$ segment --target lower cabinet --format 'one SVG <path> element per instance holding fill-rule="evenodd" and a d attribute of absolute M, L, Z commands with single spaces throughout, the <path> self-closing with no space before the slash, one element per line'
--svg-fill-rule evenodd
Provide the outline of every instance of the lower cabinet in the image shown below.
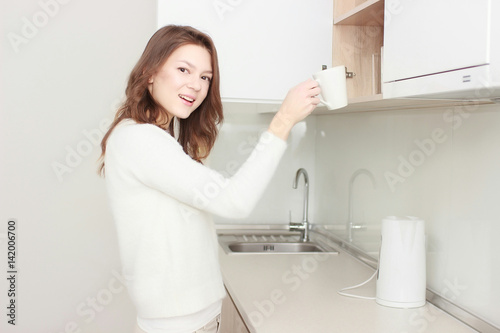
<path fill-rule="evenodd" d="M 221 322 L 220 333 L 250 333 L 246 326 L 228 292 L 228 296 L 224 299 L 222 307 L 221 318 Z"/>

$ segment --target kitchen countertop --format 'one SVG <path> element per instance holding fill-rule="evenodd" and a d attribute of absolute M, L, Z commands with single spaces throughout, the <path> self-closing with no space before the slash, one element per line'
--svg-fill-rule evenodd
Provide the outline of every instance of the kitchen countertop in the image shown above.
<path fill-rule="evenodd" d="M 227 253 L 219 246 L 219 257 L 225 285 L 248 328 L 253 333 L 293 333 L 354 332 L 387 333 L 392 332 L 403 333 L 418 332 L 435 333 L 452 332 L 456 333 L 476 331 L 428 302 L 424 307 L 409 309 L 392 308 L 379 305 L 374 300 L 358 299 L 339 295 L 337 291 L 343 288 L 353 286 L 363 282 L 372 276 L 375 270 L 339 248 L 339 253 L 293 254 L 271 254 Z M 375 278 L 364 286 L 347 292 L 354 294 L 371 297 L 375 297 Z"/>

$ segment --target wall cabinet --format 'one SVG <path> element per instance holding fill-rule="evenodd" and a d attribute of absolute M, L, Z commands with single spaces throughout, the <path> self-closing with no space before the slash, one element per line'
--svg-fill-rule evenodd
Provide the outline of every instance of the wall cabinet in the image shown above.
<path fill-rule="evenodd" d="M 489 101 L 475 101 L 416 99 L 385 99 L 382 87 L 382 67 L 392 65 L 386 62 L 383 55 L 384 39 L 384 29 L 395 29 L 388 23 L 402 11 L 398 1 L 370 0 L 326 0 L 304 1 L 270 0 L 215 0 L 211 1 L 197 0 L 158 0 L 158 28 L 167 24 L 191 25 L 211 35 L 217 47 L 221 73 L 221 93 L 224 102 L 244 102 L 257 104 L 257 112 L 274 112 L 292 86 L 310 77 L 312 73 L 321 70 L 323 65 L 330 66 L 345 65 L 354 77 L 346 79 L 349 102 L 347 107 L 332 111 L 322 107 L 315 109 L 317 114 L 416 108 L 431 108 L 469 104 L 489 104 Z"/>
<path fill-rule="evenodd" d="M 347 79 L 347 86 L 349 103 L 347 107 L 333 111 L 337 113 L 347 112 L 370 111 L 397 109 L 433 108 L 448 106 L 459 106 L 467 104 L 488 104 L 492 102 L 485 101 L 442 100 L 434 99 L 385 99 L 382 89 L 382 67 L 394 65 L 386 60 L 383 55 L 384 39 L 384 29 L 398 29 L 389 22 L 403 10 L 399 1 L 369 0 L 334 0 L 333 51 L 333 66 L 340 65 L 345 65 L 348 71 L 354 73 L 353 77 Z M 391 31 L 391 36 L 398 35 L 400 39 L 404 40 L 410 36 L 401 31 Z M 324 109 L 320 109 L 317 113 L 333 113 Z M 414 6 L 423 6 L 418 2 L 414 2 Z M 411 61 L 409 59 L 408 70 L 411 70 Z M 400 47 L 391 45 L 391 49 L 397 49 Z M 414 29 L 415 34 L 420 30 Z M 407 39 L 405 43 L 412 43 Z M 424 20 L 425 15 L 421 14 Z"/>
<path fill-rule="evenodd" d="M 439 1 L 425 0 L 386 0 L 386 5 L 398 1 L 398 14 L 388 23 L 390 27 L 385 29 L 384 40 L 386 44 L 384 51 L 384 57 L 387 64 L 384 69 L 384 98 L 401 97 L 455 99 L 460 98 L 500 100 L 500 24 L 498 20 L 500 13 L 500 1 L 477 0 L 472 3 L 467 0 L 443 0 Z M 425 18 L 425 24 L 421 24 L 423 18 Z"/>
<path fill-rule="evenodd" d="M 198 0 L 158 0 L 158 27 L 168 24 L 177 24 L 190 25 L 211 35 L 217 47 L 221 74 L 221 92 L 224 102 L 249 102 L 280 103 L 291 87 L 311 77 L 313 73 L 322 69 L 322 65 L 332 66 L 332 44 L 333 4 L 332 0 L 299 1 L 275 0 L 216 0 L 212 1 Z"/>

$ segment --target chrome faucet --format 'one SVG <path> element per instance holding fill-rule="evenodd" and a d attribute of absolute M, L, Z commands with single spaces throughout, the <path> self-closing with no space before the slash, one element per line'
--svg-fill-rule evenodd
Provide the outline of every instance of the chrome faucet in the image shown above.
<path fill-rule="evenodd" d="M 290 220 L 289 229 L 291 231 L 301 231 L 301 242 L 305 242 L 309 241 L 309 233 L 308 210 L 309 185 L 309 178 L 306 170 L 302 168 L 297 170 L 295 178 L 292 187 L 297 190 L 297 185 L 301 174 L 303 175 L 305 183 L 304 201 L 303 210 L 303 221 L 300 223 L 292 223 Z"/>
<path fill-rule="evenodd" d="M 348 232 L 348 239 L 351 243 L 353 239 L 353 229 L 365 229 L 367 226 L 359 225 L 355 225 L 353 222 L 353 217 L 352 194 L 352 190 L 354 183 L 356 179 L 359 175 L 364 174 L 368 176 L 372 182 L 373 188 L 376 189 L 376 183 L 374 177 L 372 173 L 366 169 L 359 169 L 354 172 L 350 179 L 349 184 L 349 190 L 348 194 L 349 198 L 348 203 L 348 217 L 347 221 L 346 228 Z"/>

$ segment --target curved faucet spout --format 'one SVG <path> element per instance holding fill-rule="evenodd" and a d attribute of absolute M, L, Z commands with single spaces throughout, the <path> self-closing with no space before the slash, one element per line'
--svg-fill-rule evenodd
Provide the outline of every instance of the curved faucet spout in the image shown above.
<path fill-rule="evenodd" d="M 304 202 L 303 217 L 303 222 L 309 221 L 308 220 L 308 208 L 309 188 L 309 179 L 307 171 L 303 168 L 301 168 L 297 170 L 295 178 L 293 184 L 293 188 L 297 190 L 298 181 L 300 177 L 301 173 L 303 175 L 305 184 Z"/>
<path fill-rule="evenodd" d="M 309 179 L 307 171 L 303 167 L 297 170 L 292 187 L 297 190 L 298 181 L 301 175 L 303 175 L 305 185 L 304 192 L 303 218 L 302 223 L 290 223 L 290 230 L 300 230 L 302 234 L 301 235 L 301 240 L 305 242 L 309 241 L 309 232 L 308 211 L 309 189 Z"/>
<path fill-rule="evenodd" d="M 353 229 L 360 229 L 364 227 L 360 225 L 354 225 L 353 218 L 353 211 L 352 198 L 353 186 L 355 181 L 359 175 L 363 174 L 367 176 L 371 180 L 373 188 L 376 189 L 376 183 L 375 179 L 373 175 L 369 170 L 365 169 L 357 169 L 353 174 L 350 179 L 349 183 L 348 198 L 348 215 L 346 228 L 348 232 L 348 238 L 351 243 L 353 239 L 352 233 Z"/>

